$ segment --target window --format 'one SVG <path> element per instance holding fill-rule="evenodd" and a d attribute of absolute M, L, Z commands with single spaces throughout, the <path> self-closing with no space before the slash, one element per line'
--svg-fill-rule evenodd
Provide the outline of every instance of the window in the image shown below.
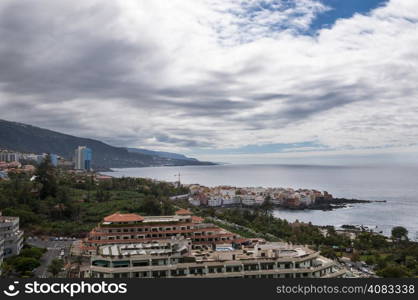
<path fill-rule="evenodd" d="M 145 260 L 147 261 L 133 261 L 132 264 L 134 267 L 143 266 L 149 266 L 149 261 Z"/>
<path fill-rule="evenodd" d="M 190 268 L 190 274 L 199 275 L 203 274 L 203 268 Z"/>
<path fill-rule="evenodd" d="M 92 262 L 92 265 L 95 266 L 104 267 L 108 267 L 110 266 L 110 262 L 109 261 L 101 260 L 96 260 Z"/>
<path fill-rule="evenodd" d="M 153 271 L 152 273 L 152 277 L 156 278 L 160 278 L 168 276 L 167 275 L 167 271 Z"/>
<path fill-rule="evenodd" d="M 244 270 L 248 271 L 249 270 L 254 271 L 259 269 L 259 268 L 258 264 L 253 264 L 251 265 L 244 265 Z"/>
<path fill-rule="evenodd" d="M 132 276 L 139 278 L 149 277 L 148 276 L 148 272 L 136 272 L 132 274 L 134 275 Z"/>
<path fill-rule="evenodd" d="M 113 267 L 116 268 L 129 267 L 129 261 L 114 261 L 113 263 Z"/>
<path fill-rule="evenodd" d="M 274 264 L 272 263 L 265 263 L 260 265 L 262 270 L 270 270 L 274 268 Z"/>
<path fill-rule="evenodd" d="M 167 264 L 167 260 L 165 259 L 154 259 L 153 261 L 152 259 L 152 264 L 153 266 L 160 265 L 165 265 Z"/>

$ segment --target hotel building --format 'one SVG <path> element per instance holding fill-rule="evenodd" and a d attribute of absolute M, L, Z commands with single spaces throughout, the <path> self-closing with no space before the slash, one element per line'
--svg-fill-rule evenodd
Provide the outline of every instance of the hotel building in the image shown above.
<path fill-rule="evenodd" d="M 218 278 L 230 277 L 259 278 L 296 278 L 341 277 L 345 276 L 346 270 L 339 267 L 335 262 L 304 246 L 267 242 L 262 239 L 245 239 L 213 224 L 203 223 L 203 219 L 192 215 L 188 210 L 181 209 L 173 216 L 151 216 L 145 217 L 134 214 L 126 214 L 116 213 L 105 218 L 97 227 L 92 230 L 81 246 L 82 253 L 90 258 L 90 263 L 81 267 L 80 276 L 90 278 Z"/>
<path fill-rule="evenodd" d="M 236 250 L 230 245 L 223 245 L 214 249 L 193 249 L 191 241 L 187 239 L 172 239 L 163 241 L 132 244 L 123 244 L 102 246 L 98 248 L 97 254 L 91 256 L 89 268 L 84 268 L 83 277 L 100 278 L 322 278 L 342 277 L 347 273 L 345 269 L 339 267 L 334 261 L 320 256 L 319 253 L 302 246 L 294 246 L 284 243 L 259 243 L 249 246 L 243 246 Z"/>
<path fill-rule="evenodd" d="M 86 252 L 93 253 L 97 250 L 97 247 L 104 245 L 136 243 L 171 239 L 173 237 L 185 237 L 191 240 L 193 248 L 198 248 L 207 245 L 212 245 L 237 242 L 240 238 L 239 236 L 210 223 L 204 223 L 202 218 L 192 215 L 190 211 L 182 209 L 177 211 L 174 216 L 142 216 L 135 214 L 124 214 L 116 213 L 109 216 L 105 217 L 101 223 L 89 233 L 88 237 L 84 240 L 82 249 Z"/>

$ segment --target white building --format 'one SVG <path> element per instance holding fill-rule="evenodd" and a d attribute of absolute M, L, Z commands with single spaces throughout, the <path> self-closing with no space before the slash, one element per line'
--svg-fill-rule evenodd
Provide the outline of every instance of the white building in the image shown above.
<path fill-rule="evenodd" d="M 260 205 L 263 203 L 264 203 L 265 199 L 264 196 L 260 195 L 259 195 L 257 196 L 256 196 L 254 200 L 255 202 L 255 204 Z"/>
<path fill-rule="evenodd" d="M 298 193 L 300 204 L 300 205 L 309 206 L 313 204 L 312 198 L 311 195 L 304 193 L 300 193 L 299 195 Z"/>
<path fill-rule="evenodd" d="M 20 153 L 15 152 L 1 151 L 0 154 L 0 161 L 7 162 L 18 162 L 20 158 Z"/>
<path fill-rule="evenodd" d="M 4 240 L 4 258 L 5 258 L 19 254 L 23 246 L 23 232 L 19 228 L 19 218 L 15 217 L 1 216 L 0 212 L 0 240 Z"/>
<path fill-rule="evenodd" d="M 223 198 L 223 205 L 237 205 L 241 203 L 239 202 L 241 202 L 239 197 L 235 196 L 226 196 L 224 197 Z"/>
<path fill-rule="evenodd" d="M 227 197 L 231 197 L 231 198 L 235 196 L 236 194 L 236 193 L 235 189 L 221 189 L 219 192 L 222 196 Z"/>
<path fill-rule="evenodd" d="M 216 196 L 211 196 L 208 200 L 208 206 L 213 207 L 221 206 L 222 204 L 222 200 L 224 200 L 220 197 Z"/>
<path fill-rule="evenodd" d="M 189 197 L 188 201 L 191 205 L 196 206 L 200 206 L 200 204 L 201 204 L 199 199 L 196 199 L 192 197 Z"/>
<path fill-rule="evenodd" d="M 242 194 L 241 199 L 243 205 L 251 206 L 255 205 L 256 201 L 255 203 L 255 196 L 253 195 L 243 195 Z"/>

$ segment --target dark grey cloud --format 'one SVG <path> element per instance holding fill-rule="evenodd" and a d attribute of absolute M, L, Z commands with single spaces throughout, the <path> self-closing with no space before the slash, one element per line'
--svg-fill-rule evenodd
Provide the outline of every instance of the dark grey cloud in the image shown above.
<path fill-rule="evenodd" d="M 62 5 L 47 1 L 46 12 L 39 3 L 31 1 L 12 2 L 0 9 L 0 39 L 3 45 L 0 49 L 0 81 L 5 84 L 3 91 L 19 94 L 34 95 L 45 95 L 44 101 L 57 101 L 79 97 L 89 97 L 93 96 L 102 98 L 121 97 L 141 97 L 147 93 L 147 86 L 140 81 L 132 81 L 124 77 L 134 72 L 134 67 L 144 73 L 152 73 L 146 63 L 156 50 L 150 43 L 135 44 L 120 38 L 115 34 L 103 32 L 107 26 L 119 13 L 117 7 L 110 4 L 88 8 L 83 11 L 78 11 L 77 5 L 69 6 L 67 2 Z M 156 65 L 152 68 L 159 68 L 162 66 Z M 95 22 L 88 22 L 91 17 Z"/>
<path fill-rule="evenodd" d="M 357 121 L 357 112 L 346 109 L 338 124 L 340 131 L 348 130 L 347 136 L 360 129 L 374 131 L 386 127 L 415 130 L 417 124 L 408 117 L 418 109 L 412 104 L 397 105 L 396 99 L 416 99 L 416 51 L 406 42 L 399 46 L 399 52 L 390 50 L 392 45 L 386 41 L 398 39 L 379 30 L 378 24 L 383 17 L 373 19 L 371 25 L 364 18 L 355 26 L 366 28 L 356 35 L 357 29 L 342 25 L 342 33 L 331 28 L 314 38 L 283 35 L 283 39 L 258 40 L 257 32 L 247 45 L 236 45 L 230 48 L 211 43 L 215 40 L 206 31 L 180 26 L 187 19 L 176 16 L 179 12 L 171 10 L 160 16 L 149 1 L 138 16 L 139 21 L 148 17 L 150 24 L 132 21 L 125 3 L 137 4 L 141 1 L 105 1 L 87 0 L 77 4 L 70 1 L 43 0 L 39 1 L 23 0 L 19 1 L 5 0 L 0 3 L 0 118 L 29 123 L 82 136 L 96 137 L 119 146 L 139 145 L 143 141 L 157 145 L 173 145 L 180 148 L 204 148 L 219 147 L 228 142 L 244 145 L 258 142 L 257 135 L 263 136 L 263 141 L 284 142 L 276 137 L 292 135 L 292 126 L 301 124 L 335 110 L 360 105 L 369 105 L 368 114 Z M 383 98 L 388 108 L 375 114 L 370 113 L 371 102 L 381 103 Z M 164 22 L 173 15 L 174 22 L 169 27 Z M 366 37 L 360 33 L 370 27 L 374 28 Z M 369 47 L 367 40 L 373 38 L 377 46 Z M 315 136 L 329 135 L 329 132 L 318 132 Z M 371 122 L 384 116 L 385 122 Z M 394 115 L 402 115 L 405 119 L 390 118 Z M 234 34 L 235 28 L 223 28 Z M 186 5 L 200 5 L 197 0 Z M 197 28 L 205 23 L 200 21 L 195 24 Z M 268 136 L 265 131 L 278 131 Z M 391 23 L 384 23 L 384 28 L 389 28 Z M 321 41 L 321 35 L 325 35 L 325 41 Z M 191 13 L 192 9 L 180 12 Z"/>

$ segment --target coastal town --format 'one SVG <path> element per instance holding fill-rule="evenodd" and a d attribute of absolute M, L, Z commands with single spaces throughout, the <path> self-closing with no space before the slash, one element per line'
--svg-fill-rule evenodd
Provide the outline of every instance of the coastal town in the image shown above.
<path fill-rule="evenodd" d="M 190 196 L 188 199 L 189 203 L 194 206 L 223 207 L 245 206 L 249 207 L 261 205 L 267 201 L 274 205 L 290 208 L 309 208 L 318 205 L 332 202 L 333 196 L 326 191 L 311 190 L 305 189 L 279 188 L 251 187 L 246 187 L 242 188 L 226 186 L 208 187 L 195 184 L 187 186 L 190 190 Z"/>
<path fill-rule="evenodd" d="M 371 201 L 366 200 L 348 199 L 337 199 L 331 194 L 326 191 L 321 191 L 313 189 L 298 189 L 278 187 L 277 188 L 257 187 L 238 187 L 226 186 L 208 187 L 197 184 L 183 184 L 191 191 L 186 195 L 181 195 L 178 198 L 186 197 L 191 205 L 195 206 L 218 207 L 255 207 L 261 205 L 267 201 L 272 205 L 284 208 L 293 209 L 321 209 L 328 210 L 341 207 L 348 203 L 366 203 Z M 110 180 L 111 176 L 101 174 L 92 170 L 92 150 L 84 146 L 79 146 L 74 152 L 74 160 L 67 160 L 59 155 L 43 153 L 44 154 L 24 153 L 15 152 L 4 150 L 0 150 L 0 179 L 6 179 L 8 173 L 24 173 L 33 174 L 35 170 L 35 165 L 43 161 L 48 154 L 53 166 L 63 169 L 70 173 L 77 174 L 88 174 L 94 177 L 94 180 Z M 181 184 L 179 181 L 174 184 Z"/>
<path fill-rule="evenodd" d="M 275 206 L 287 209 L 325 209 L 344 200 L 336 199 L 328 192 L 310 189 L 220 186 L 208 187 L 197 184 L 181 184 L 179 175 L 177 182 L 161 182 L 150 179 L 116 178 L 95 172 L 92 165 L 93 151 L 85 146 L 78 146 L 74 151 L 73 160 L 66 160 L 58 155 L 25 153 L 4 150 L 0 152 L 0 182 L 6 184 L 28 179 L 28 196 L 39 202 L 55 199 L 52 206 L 45 209 L 54 220 L 61 220 L 67 213 L 75 214 L 77 220 L 83 212 L 79 210 L 68 211 L 74 205 L 69 202 L 70 195 L 59 195 L 48 190 L 49 196 L 43 194 L 49 183 L 57 179 L 47 176 L 58 176 L 71 186 L 76 204 L 84 206 L 93 203 L 104 205 L 112 199 L 111 187 L 120 184 L 123 188 L 142 195 L 150 192 L 150 184 L 158 188 L 152 192 L 158 195 L 164 190 L 174 190 L 165 200 L 141 200 L 144 204 L 138 209 L 146 214 L 112 210 L 97 223 L 91 225 L 88 232 L 70 228 L 71 235 L 58 236 L 50 229 L 44 229 L 31 225 L 26 212 L 13 215 L 0 215 L 0 262 L 14 265 L 33 258 L 24 256 L 36 252 L 36 259 L 29 265 L 2 268 L 3 276 L 26 276 L 45 277 L 52 276 L 78 278 L 221 278 L 225 277 L 260 278 L 377 277 L 373 267 L 355 257 L 355 244 L 366 234 L 371 238 L 386 244 L 394 241 L 362 228 L 353 227 L 335 230 L 328 227 L 319 228 L 312 225 L 298 223 L 285 225 L 287 229 L 297 234 L 300 226 L 307 226 L 317 237 L 298 238 L 299 243 L 291 242 L 292 236 L 282 237 L 232 222 L 224 212 L 250 211 L 245 217 L 269 218 L 268 210 Z M 330 245 L 325 247 L 311 244 L 314 239 L 319 239 Z M 221 213 L 212 215 L 207 210 L 221 208 Z M 19 227 L 22 216 L 24 221 L 24 231 Z M 80 228 L 85 228 L 83 223 L 76 222 Z M 10 274 L 9 268 L 15 268 L 14 273 Z M 260 216 L 259 209 L 266 211 Z M 70 227 L 73 221 L 66 221 Z M 49 178 L 46 182 L 42 175 Z"/>

